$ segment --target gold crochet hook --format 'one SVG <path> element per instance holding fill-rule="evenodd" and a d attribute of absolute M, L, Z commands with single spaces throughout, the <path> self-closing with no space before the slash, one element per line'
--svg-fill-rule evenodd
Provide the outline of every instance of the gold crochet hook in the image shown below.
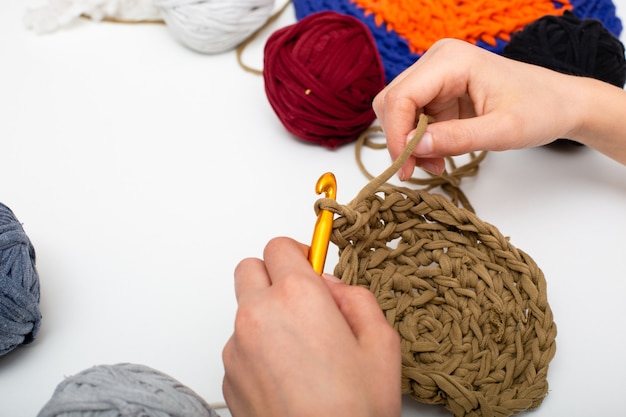
<path fill-rule="evenodd" d="M 314 270 L 321 275 L 323 271 L 330 240 L 332 230 L 334 214 L 330 211 L 326 210 L 320 210 L 316 222 L 308 258 Z M 315 190 L 317 194 L 325 193 L 326 198 L 336 199 L 336 192 L 337 188 L 336 179 L 333 173 L 327 172 L 320 177 L 316 184 Z"/>

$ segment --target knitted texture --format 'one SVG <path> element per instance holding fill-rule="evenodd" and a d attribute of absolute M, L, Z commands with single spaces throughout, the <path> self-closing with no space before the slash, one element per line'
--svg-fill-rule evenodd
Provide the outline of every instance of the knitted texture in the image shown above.
<path fill-rule="evenodd" d="M 225 52 L 233 49 L 247 38 L 264 24 L 270 16 L 274 7 L 274 0 L 154 0 L 155 4 L 161 9 L 161 13 L 172 35 L 189 48 L 198 52 L 212 54 Z"/>
<path fill-rule="evenodd" d="M 301 19 L 313 13 L 325 10 L 331 10 L 356 17 L 364 22 L 372 32 L 385 67 L 387 83 L 419 58 L 424 51 L 437 39 L 449 37 L 465 40 L 491 51 L 501 53 L 511 34 L 544 15 L 559 15 L 570 9 L 580 18 L 592 18 L 600 20 L 609 31 L 619 37 L 622 29 L 621 20 L 617 17 L 614 4 L 609 0 L 498 0 L 475 2 L 448 0 L 443 1 L 369 0 L 292 0 L 296 10 L 296 18 Z"/>
<path fill-rule="evenodd" d="M 625 50 L 623 44 L 596 19 L 581 19 L 571 13 L 567 12 L 561 16 L 545 16 L 528 25 L 522 30 L 514 34 L 511 40 L 504 48 L 503 55 L 509 58 L 541 66 L 567 74 L 595 78 L 622 88 L 626 82 L 626 67 Z"/>
<path fill-rule="evenodd" d="M 5 205 L 0 202 L 0 355 L 4 355 L 18 346 L 33 342 L 40 328 L 42 316 L 40 310 L 40 286 L 39 277 L 36 267 L 36 256 L 34 247 L 13 212 Z"/>
<path fill-rule="evenodd" d="M 38 417 L 172 417 L 219 417 L 217 413 L 196 393 L 175 379 L 159 371 L 143 365 L 126 363 L 113 365 L 99 365 L 85 370 L 62 381 L 55 390 L 52 397 L 39 412 Z"/>
<path fill-rule="evenodd" d="M 442 195 L 384 184 L 410 153 L 413 142 L 391 169 L 374 179 L 347 206 L 330 199 L 318 199 L 316 210 L 326 209 L 336 213 L 331 240 L 339 249 L 339 260 L 334 273 L 348 284 L 366 287 L 374 294 L 387 319 L 401 337 L 402 353 L 402 390 L 422 402 L 443 405 L 456 416 L 507 416 L 539 406 L 548 391 L 547 374 L 548 366 L 555 353 L 556 326 L 548 303 L 545 276 L 529 255 L 513 246 L 494 226 L 484 222 L 467 209 L 457 207 Z"/>
<path fill-rule="evenodd" d="M 267 97 L 274 111 L 289 132 L 301 139 L 333 148 L 356 139 L 376 118 L 371 104 L 375 96 L 385 85 L 384 69 L 371 35 L 366 26 L 356 18 L 334 12 L 320 12 L 303 19 L 292 25 L 277 30 L 270 36 L 265 45 L 263 73 Z"/>

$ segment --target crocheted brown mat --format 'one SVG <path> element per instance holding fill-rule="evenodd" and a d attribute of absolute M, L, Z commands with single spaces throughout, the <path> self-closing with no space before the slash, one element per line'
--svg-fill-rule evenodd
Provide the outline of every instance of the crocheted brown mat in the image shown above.
<path fill-rule="evenodd" d="M 336 213 L 331 241 L 339 247 L 339 260 L 334 273 L 348 284 L 367 287 L 376 297 L 389 322 L 398 331 L 402 341 L 402 390 L 421 402 L 444 405 L 455 416 L 507 416 L 539 406 L 548 391 L 547 374 L 548 366 L 555 353 L 556 328 L 546 295 L 546 282 L 542 272 L 529 255 L 514 247 L 494 226 L 482 221 L 469 210 L 458 207 L 442 195 L 385 184 L 407 157 L 423 133 L 427 122 L 422 116 L 415 138 L 398 160 L 380 176 L 373 179 L 348 205 L 340 205 L 335 200 L 322 198 L 316 202 L 316 210 L 326 209 Z"/>

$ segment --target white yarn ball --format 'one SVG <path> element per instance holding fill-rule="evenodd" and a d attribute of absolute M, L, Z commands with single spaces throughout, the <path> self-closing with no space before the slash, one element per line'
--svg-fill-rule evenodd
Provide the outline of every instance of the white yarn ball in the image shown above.
<path fill-rule="evenodd" d="M 68 25 L 83 15 L 87 16 L 97 21 L 109 18 L 130 21 L 142 21 L 161 20 L 160 10 L 154 5 L 153 0 L 47 0 L 34 2 L 27 9 L 24 16 L 24 23 L 27 28 L 40 34 L 49 33 Z"/>
<path fill-rule="evenodd" d="M 175 38 L 188 47 L 196 51 L 210 54 L 223 52 L 233 49 L 258 29 L 267 21 L 274 9 L 274 0 L 155 0 L 155 4 L 161 8 L 163 18 Z"/>

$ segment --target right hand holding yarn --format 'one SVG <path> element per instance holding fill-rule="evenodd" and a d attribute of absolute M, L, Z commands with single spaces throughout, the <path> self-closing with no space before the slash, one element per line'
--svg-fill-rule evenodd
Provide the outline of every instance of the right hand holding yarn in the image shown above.
<path fill-rule="evenodd" d="M 419 60 L 385 88 L 374 100 L 374 108 L 387 137 L 389 152 L 394 160 L 399 156 L 415 126 L 415 116 L 423 111 L 438 121 L 429 125 L 426 133 L 414 151 L 413 158 L 408 160 L 399 173 L 400 179 L 409 179 L 416 164 L 437 164 L 443 170 L 443 157 L 483 150 L 500 151 L 545 145 L 559 138 L 569 138 L 588 145 L 625 164 L 626 154 L 618 144 L 623 136 L 614 123 L 606 123 L 605 119 L 616 119 L 623 108 L 624 94 L 622 89 L 591 78 L 567 76 L 540 66 L 519 63 L 458 40 L 446 39 L 437 43 Z M 589 122 L 589 115 L 593 114 L 603 118 Z"/>

